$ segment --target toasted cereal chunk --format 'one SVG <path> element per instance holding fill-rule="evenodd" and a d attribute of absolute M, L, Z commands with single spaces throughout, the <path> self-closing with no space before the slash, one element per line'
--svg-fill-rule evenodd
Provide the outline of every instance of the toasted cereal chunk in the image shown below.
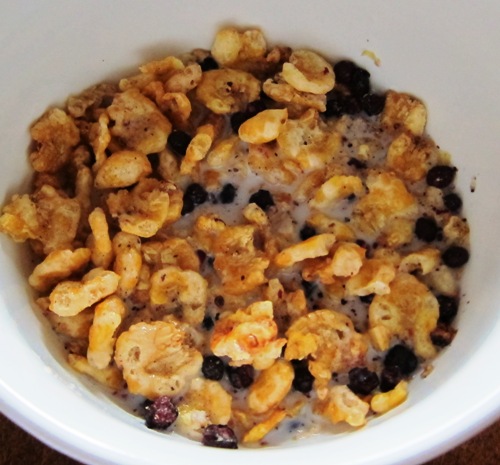
<path fill-rule="evenodd" d="M 113 365 L 108 366 L 103 369 L 99 369 L 91 366 L 86 357 L 75 354 L 68 354 L 68 364 L 74 369 L 80 373 L 89 376 L 103 385 L 115 390 L 123 388 L 124 384 L 122 375 L 119 369 Z"/>
<path fill-rule="evenodd" d="M 114 122 L 114 126 L 110 130 L 112 135 L 123 140 L 128 149 L 135 150 L 146 154 L 158 152 L 164 149 L 169 134 L 172 128 L 171 124 L 168 120 L 159 110 L 153 102 L 143 95 L 136 89 L 131 89 L 116 95 L 112 103 L 107 110 L 110 117 Z"/>
<path fill-rule="evenodd" d="M 282 409 L 275 409 L 269 416 L 259 423 L 253 426 L 250 430 L 246 432 L 242 439 L 243 443 L 255 443 L 261 440 L 269 433 L 274 429 L 286 418 L 287 414 L 286 410 Z"/>
<path fill-rule="evenodd" d="M 30 131 L 32 139 L 37 143 L 37 149 L 30 154 L 30 161 L 34 170 L 40 172 L 45 172 L 54 173 L 63 167 L 69 160 L 72 150 L 78 143 L 80 139 L 80 133 L 72 118 L 62 110 L 58 109 L 51 109 L 42 116 L 33 126 Z"/>
<path fill-rule="evenodd" d="M 164 308 L 173 310 L 180 306 L 182 309 L 183 320 L 190 324 L 198 324 L 202 322 L 205 315 L 205 310 L 207 297 L 208 283 L 199 273 L 191 270 L 183 270 L 175 266 L 167 266 L 153 273 L 151 277 L 150 300 L 153 305 L 162 305 Z"/>
<path fill-rule="evenodd" d="M 395 249 L 407 244 L 411 243 L 414 236 L 415 222 L 413 219 L 407 218 L 393 218 L 388 221 L 380 235 L 377 238 L 377 243 L 380 245 Z"/>
<path fill-rule="evenodd" d="M 85 116 L 86 112 L 93 107 L 98 107 L 102 104 L 104 100 L 113 96 L 118 91 L 118 87 L 114 84 L 108 83 L 101 83 L 87 89 L 78 95 L 69 97 L 67 104 L 68 113 L 75 118 L 80 118 Z"/>
<path fill-rule="evenodd" d="M 42 262 L 35 267 L 28 280 L 30 285 L 35 289 L 41 292 L 47 291 L 60 281 L 83 269 L 89 263 L 91 256 L 91 251 L 87 248 L 79 248 L 73 251 L 68 249 L 58 250 L 49 253 Z"/>
<path fill-rule="evenodd" d="M 399 271 L 409 273 L 416 271 L 420 271 L 424 276 L 437 268 L 441 261 L 441 253 L 438 249 L 432 248 L 425 248 L 407 255 L 401 260 L 399 267 Z"/>
<path fill-rule="evenodd" d="M 321 233 L 330 233 L 335 235 L 338 241 L 354 241 L 356 237 L 355 233 L 351 227 L 346 223 L 328 216 L 320 212 L 314 212 L 307 219 L 306 223 L 314 228 Z"/>
<path fill-rule="evenodd" d="M 77 314 L 115 292 L 118 286 L 119 281 L 119 277 L 116 273 L 98 268 L 95 268 L 82 277 L 82 282 L 72 281 L 63 281 L 57 284 L 50 295 L 50 304 L 49 309 L 60 316 L 72 316 Z"/>
<path fill-rule="evenodd" d="M 294 378 L 294 371 L 290 362 L 283 360 L 276 360 L 269 368 L 262 370 L 254 383 L 250 386 L 247 401 L 249 409 L 256 414 L 262 414 L 276 407 L 286 397 L 292 386 L 292 382 Z"/>
<path fill-rule="evenodd" d="M 386 95 L 386 101 L 382 117 L 382 123 L 391 128 L 396 129 L 403 128 L 408 130 L 413 134 L 420 137 L 424 131 L 427 119 L 427 112 L 423 103 L 414 97 L 408 94 L 389 91 Z"/>
<path fill-rule="evenodd" d="M 325 94 L 334 88 L 335 78 L 332 66 L 323 58 L 314 52 L 307 50 L 294 50 L 289 58 L 289 61 L 283 64 L 282 76 L 285 81 L 297 90 L 314 94 Z"/>
<path fill-rule="evenodd" d="M 111 239 L 109 235 L 109 230 L 105 212 L 100 207 L 96 207 L 90 214 L 88 219 L 91 230 L 91 235 L 88 236 L 87 244 L 92 253 L 91 256 L 92 261 L 96 267 L 100 267 L 107 269 L 110 265 L 113 259 L 113 252 Z"/>
<path fill-rule="evenodd" d="M 309 370 L 315 379 L 315 387 L 319 397 L 323 399 L 326 394 L 325 390 L 331 378 L 333 372 L 347 371 L 351 368 L 362 364 L 368 347 L 364 337 L 354 329 L 353 323 L 348 316 L 333 310 L 323 309 L 309 313 L 292 323 L 286 333 L 288 339 L 284 356 L 285 360 L 308 359 Z"/>
<path fill-rule="evenodd" d="M 268 182 L 272 184 L 283 184 L 288 185 L 293 183 L 297 178 L 300 173 L 300 168 L 295 161 L 284 159 L 278 155 L 274 147 L 269 144 L 250 144 L 248 148 L 248 157 L 247 161 L 248 165 L 253 172 L 259 175 Z"/>
<path fill-rule="evenodd" d="M 466 219 L 454 215 L 450 217 L 443 228 L 443 233 L 445 238 L 448 243 L 452 243 L 461 245 L 466 244 L 469 238 L 469 226 Z"/>
<path fill-rule="evenodd" d="M 216 322 L 210 343 L 210 347 L 214 354 L 220 356 L 226 356 L 230 358 L 230 365 L 235 366 L 250 364 L 259 370 L 269 368 L 280 355 L 282 348 L 286 342 L 285 338 L 277 338 L 278 329 L 273 317 L 273 307 L 271 301 L 261 301 L 252 304 L 231 314 L 225 314 Z"/>
<path fill-rule="evenodd" d="M 142 265 L 141 244 L 140 237 L 120 231 L 112 238 L 112 246 L 115 259 L 112 270 L 120 276 L 120 280 L 118 285 L 117 294 L 122 298 L 126 298 L 133 292 L 139 281 Z"/>
<path fill-rule="evenodd" d="M 110 119 L 107 113 L 101 113 L 96 123 L 92 123 L 89 134 L 89 141 L 94 152 L 95 160 L 92 171 L 97 172 L 107 158 L 106 150 L 111 142 L 111 135 L 109 128 Z"/>
<path fill-rule="evenodd" d="M 390 410 L 396 407 L 402 403 L 407 399 L 408 393 L 408 385 L 407 381 L 400 381 L 391 391 L 375 394 L 372 398 L 370 402 L 370 406 L 373 411 L 380 414 L 385 413 Z"/>
<path fill-rule="evenodd" d="M 387 295 L 376 295 L 369 307 L 369 328 L 373 329 L 381 326 L 387 330 L 389 340 L 381 350 L 387 349 L 392 337 L 397 337 L 409 344 L 414 350 L 417 355 L 425 359 L 433 357 L 437 351 L 432 343 L 430 335 L 437 325 L 437 320 L 439 316 L 439 306 L 435 297 L 427 287 L 412 275 L 405 273 L 398 273 L 390 285 L 390 291 Z"/>
<path fill-rule="evenodd" d="M 166 92 L 157 99 L 157 103 L 162 112 L 165 114 L 175 127 L 184 128 L 188 127 L 189 118 L 192 112 L 192 105 L 190 100 L 184 93 L 176 92 Z"/>
<path fill-rule="evenodd" d="M 95 187 L 99 189 L 121 188 L 133 185 L 143 177 L 150 175 L 152 172 L 152 168 L 147 156 L 140 152 L 126 150 L 113 153 L 104 161 L 98 170 L 95 179 Z"/>
<path fill-rule="evenodd" d="M 336 239 L 334 235 L 326 233 L 314 236 L 296 244 L 294 244 L 283 250 L 275 257 L 274 262 L 279 267 L 284 268 L 289 267 L 296 263 L 307 259 L 324 256 L 328 254 Z"/>
<path fill-rule="evenodd" d="M 455 277 L 451 269 L 443 264 L 434 269 L 424 276 L 423 280 L 424 280 L 428 287 L 432 288 L 436 294 L 441 294 L 449 296 L 457 296 L 459 291 L 459 286 Z"/>
<path fill-rule="evenodd" d="M 386 172 L 384 173 L 371 173 L 367 179 L 367 185 L 369 192 L 358 201 L 353 210 L 353 219 L 358 227 L 363 231 L 368 233 L 381 232 L 391 219 L 398 218 L 406 218 L 414 216 L 417 212 L 417 203 L 415 198 L 407 189 L 403 181 L 391 173 Z"/>
<path fill-rule="evenodd" d="M 361 179 L 356 176 L 335 175 L 330 178 L 320 186 L 310 204 L 313 208 L 322 208 L 331 206 L 336 202 L 352 195 L 358 196 L 364 193 L 364 187 Z"/>
<path fill-rule="evenodd" d="M 263 144 L 275 140 L 279 135 L 288 118 L 288 113 L 286 109 L 272 109 L 259 112 L 257 115 L 245 121 L 240 127 L 238 133 L 239 137 L 245 142 L 255 144 Z"/>
<path fill-rule="evenodd" d="M 149 241 L 143 244 L 141 251 L 146 262 L 157 267 L 162 267 L 168 265 L 176 266 L 184 270 L 190 270 L 198 272 L 200 268 L 200 260 L 196 252 L 188 241 L 185 239 L 175 237 L 171 237 L 161 242 L 153 241 Z"/>
<path fill-rule="evenodd" d="M 122 371 L 130 392 L 153 399 L 163 395 L 173 396 L 183 393 L 188 387 L 192 379 L 200 373 L 202 358 L 201 353 L 193 347 L 191 339 L 187 333 L 178 325 L 171 321 L 157 321 L 150 323 L 141 322 L 131 326 L 128 330 L 121 333 L 116 342 L 114 359 L 117 365 Z"/>
<path fill-rule="evenodd" d="M 207 155 L 211 147 L 213 140 L 213 134 L 204 133 L 199 129 L 187 147 L 185 156 L 184 156 L 180 166 L 180 175 L 186 175 L 191 173 L 199 161 L 203 160 Z M 212 133 L 213 133 L 213 128 L 212 126 Z"/>
<path fill-rule="evenodd" d="M 334 424 L 344 421 L 351 426 L 358 427 L 363 426 L 366 422 L 366 416 L 370 408 L 370 404 L 362 400 L 356 395 L 345 385 L 336 385 L 328 389 L 328 393 L 326 399 L 315 402 L 314 410 L 330 420 Z"/>
<path fill-rule="evenodd" d="M 187 94 L 187 93 L 195 88 L 200 82 L 202 75 L 202 71 L 200 65 L 197 63 L 193 63 L 186 66 L 181 70 L 177 70 L 172 76 L 168 78 L 164 84 L 164 88 L 166 92 Z"/>
<path fill-rule="evenodd" d="M 196 89 L 196 96 L 199 101 L 216 114 L 226 114 L 244 110 L 248 103 L 255 101 L 259 98 L 261 87 L 260 81 L 252 75 L 244 71 L 229 69 L 220 69 L 203 72 L 201 81 Z"/>
<path fill-rule="evenodd" d="M 96 306 L 92 325 L 89 330 L 88 339 L 89 337 L 89 344 L 87 352 L 87 358 L 91 366 L 98 369 L 103 369 L 107 367 L 112 360 L 116 338 L 114 334 L 122 322 L 127 313 L 127 309 L 123 301 L 118 296 L 110 296 Z"/>
<path fill-rule="evenodd" d="M 264 37 L 261 31 L 257 29 L 250 29 L 243 32 L 240 32 L 234 28 L 225 28 L 218 31 L 211 48 L 211 54 L 220 65 L 230 67 L 235 64 L 242 63 L 265 57 L 267 49 L 267 45 Z"/>
<path fill-rule="evenodd" d="M 389 261 L 382 259 L 369 259 L 364 261 L 362 266 L 358 273 L 350 278 L 346 284 L 346 293 L 349 295 L 366 296 L 374 293 L 381 295 L 386 294 L 390 292 L 390 284 L 396 276 L 396 270 L 394 265 Z"/>
<path fill-rule="evenodd" d="M 184 63 L 178 58 L 174 56 L 168 56 L 162 59 L 151 61 L 139 67 L 140 72 L 146 75 L 154 75 L 158 78 L 167 78 L 171 76 L 177 72 L 184 69 Z"/>

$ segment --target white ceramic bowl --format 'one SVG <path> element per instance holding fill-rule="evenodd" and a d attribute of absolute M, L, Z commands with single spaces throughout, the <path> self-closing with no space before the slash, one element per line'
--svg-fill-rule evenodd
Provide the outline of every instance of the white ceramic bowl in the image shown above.
<path fill-rule="evenodd" d="M 66 96 L 97 82 L 133 72 L 140 62 L 200 46 L 209 48 L 215 32 L 221 25 L 262 26 L 269 42 L 316 48 L 331 58 L 351 57 L 370 70 L 375 85 L 408 91 L 424 99 L 430 111 L 428 130 L 441 147 L 451 152 L 459 171 L 458 182 L 472 230 L 472 256 L 466 274 L 456 340 L 436 359 L 434 372 L 426 379 L 414 379 L 408 402 L 359 431 L 332 436 L 320 436 L 270 449 L 229 451 L 207 448 L 174 435 L 167 436 L 145 429 L 140 419 L 130 416 L 67 369 L 62 352 L 46 326 L 32 311 L 24 254 L 5 237 L 1 237 L 0 358 L 0 408 L 4 414 L 49 445 L 88 464 L 152 465 L 174 461 L 177 465 L 214 464 L 229 460 L 243 464 L 302 464 L 312 460 L 331 458 L 337 465 L 369 465 L 416 464 L 434 457 L 474 434 L 498 417 L 500 410 L 500 372 L 497 368 L 500 349 L 500 255 L 497 248 L 500 235 L 500 159 L 498 155 L 499 111 L 498 73 L 500 34 L 500 4 L 494 0 L 475 2 L 453 0 L 385 1 L 229 1 L 109 1 L 87 0 L 83 2 L 18 0 L 0 4 L 0 54 L 2 66 L 0 93 L 0 198 L 3 204 L 13 193 L 26 188 L 29 177 L 27 159 L 28 125 L 50 105 L 63 103 Z M 369 48 L 381 58 L 380 68 L 360 53 Z"/>

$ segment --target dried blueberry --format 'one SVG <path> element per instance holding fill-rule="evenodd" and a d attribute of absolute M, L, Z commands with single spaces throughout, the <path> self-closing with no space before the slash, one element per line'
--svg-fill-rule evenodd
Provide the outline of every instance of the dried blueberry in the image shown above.
<path fill-rule="evenodd" d="M 233 202 L 235 198 L 237 190 L 235 186 L 230 183 L 226 183 L 223 187 L 219 195 L 219 199 L 222 204 L 229 204 Z"/>
<path fill-rule="evenodd" d="M 334 64 L 334 68 L 335 78 L 336 82 L 341 84 L 348 85 L 351 83 L 353 72 L 359 67 L 355 63 L 349 60 L 342 60 Z"/>
<path fill-rule="evenodd" d="M 446 325 L 442 324 L 438 324 L 438 326 L 432 331 L 430 336 L 432 343 L 436 346 L 441 347 L 445 347 L 451 344 L 456 334 L 456 330 Z"/>
<path fill-rule="evenodd" d="M 183 197 L 183 202 L 182 215 L 188 214 L 194 210 L 197 206 L 202 204 L 207 201 L 208 197 L 208 193 L 201 185 L 197 183 L 193 183 L 188 186 L 185 191 Z"/>
<path fill-rule="evenodd" d="M 307 299 L 312 299 L 314 295 L 314 294 L 318 289 L 317 284 L 314 282 L 310 282 L 302 279 L 301 284 L 304 290 L 305 295 Z"/>
<path fill-rule="evenodd" d="M 236 436 L 234 432 L 229 426 L 225 425 L 209 425 L 203 430 L 202 444 L 206 446 L 230 449 L 238 449 L 238 442 Z"/>
<path fill-rule="evenodd" d="M 402 379 L 402 375 L 399 367 L 384 367 L 381 373 L 380 378 L 380 392 L 387 392 L 393 389 Z"/>
<path fill-rule="evenodd" d="M 182 157 L 185 156 L 187 148 L 192 139 L 190 135 L 183 131 L 179 130 L 173 130 L 170 134 L 168 138 L 167 143 L 168 147 L 177 155 Z"/>
<path fill-rule="evenodd" d="M 335 117 L 339 117 L 346 114 L 349 115 L 354 115 L 360 112 L 361 108 L 355 98 L 349 95 L 344 94 L 338 91 L 333 91 L 329 96 L 326 105 L 326 109 L 323 115 L 328 118 Z"/>
<path fill-rule="evenodd" d="M 412 350 L 408 347 L 402 344 L 397 344 L 390 349 L 387 353 L 384 360 L 384 367 L 396 367 L 400 369 L 402 375 L 408 375 L 412 373 L 417 368 L 418 364 L 418 360 L 416 356 Z"/>
<path fill-rule="evenodd" d="M 417 219 L 415 226 L 415 234 L 417 238 L 425 242 L 429 243 L 435 240 L 438 234 L 439 228 L 436 222 L 433 218 L 424 216 Z"/>
<path fill-rule="evenodd" d="M 359 67 L 353 71 L 350 84 L 348 86 L 352 94 L 357 98 L 361 98 L 370 92 L 370 73 L 366 70 Z"/>
<path fill-rule="evenodd" d="M 175 422 L 178 416 L 178 410 L 169 396 L 161 396 L 152 402 L 148 401 L 144 404 L 146 427 L 153 429 L 165 429 Z"/>
<path fill-rule="evenodd" d="M 219 67 L 218 63 L 217 62 L 213 57 L 209 56 L 208 56 L 200 62 L 200 66 L 203 72 L 211 70 L 218 69 Z"/>
<path fill-rule="evenodd" d="M 371 304 L 375 296 L 375 294 L 374 293 L 363 296 L 359 296 L 360 301 L 366 304 Z"/>
<path fill-rule="evenodd" d="M 444 264 L 451 268 L 457 268 L 461 267 L 467 263 L 469 259 L 469 254 L 468 250 L 463 247 L 459 246 L 452 246 L 445 250 L 442 254 L 442 260 Z"/>
<path fill-rule="evenodd" d="M 370 394 L 374 389 L 378 387 L 379 383 L 379 379 L 378 375 L 374 372 L 365 367 L 355 367 L 349 371 L 349 381 L 348 386 L 355 394 L 366 395 Z"/>
<path fill-rule="evenodd" d="M 453 181 L 457 170 L 455 167 L 446 165 L 438 165 L 431 168 L 428 172 L 426 176 L 426 181 L 429 186 L 440 188 L 444 188 L 450 185 Z"/>
<path fill-rule="evenodd" d="M 462 199 L 455 193 L 449 193 L 443 197 L 444 204 L 447 209 L 451 212 L 459 212 L 462 206 Z"/>
<path fill-rule="evenodd" d="M 316 235 L 317 235 L 317 233 L 316 229 L 309 225 L 305 224 L 302 228 L 299 233 L 300 239 L 303 241 L 307 239 Z"/>
<path fill-rule="evenodd" d="M 216 297 L 215 295 L 214 301 L 215 305 L 219 307 L 223 307 L 225 303 L 225 300 L 223 296 L 221 295 L 217 295 Z"/>
<path fill-rule="evenodd" d="M 385 105 L 386 95 L 370 93 L 363 96 L 361 100 L 361 105 L 362 109 L 367 115 L 371 116 L 380 114 L 384 109 Z"/>
<path fill-rule="evenodd" d="M 294 378 L 292 384 L 293 388 L 297 391 L 304 393 L 310 392 L 313 386 L 314 378 L 308 368 L 307 361 L 303 360 L 293 360 L 292 363 L 294 370 Z"/>
<path fill-rule="evenodd" d="M 208 331 L 212 329 L 214 325 L 214 323 L 213 319 L 209 316 L 205 316 L 202 322 L 202 327 L 206 330 Z"/>
<path fill-rule="evenodd" d="M 357 169 L 366 169 L 367 167 L 366 163 L 356 158 L 353 157 L 348 160 L 347 164 Z"/>
<path fill-rule="evenodd" d="M 252 194 L 249 199 L 249 203 L 256 203 L 262 210 L 267 211 L 271 207 L 275 205 L 273 198 L 270 192 L 261 188 L 260 190 Z"/>
<path fill-rule="evenodd" d="M 225 371 L 225 366 L 221 358 L 214 355 L 209 355 L 204 357 L 202 365 L 202 372 L 205 378 L 212 380 L 216 380 L 217 381 L 222 379 Z"/>
<path fill-rule="evenodd" d="M 229 380 L 232 386 L 237 389 L 243 389 L 249 387 L 253 383 L 255 374 L 254 369 L 251 365 L 243 365 L 239 367 L 235 367 L 227 366 L 226 371 L 228 375 Z"/>
<path fill-rule="evenodd" d="M 439 295 L 436 297 L 439 305 L 439 321 L 443 323 L 448 324 L 452 322 L 458 312 L 458 308 L 459 304 L 456 298 L 444 295 Z"/>

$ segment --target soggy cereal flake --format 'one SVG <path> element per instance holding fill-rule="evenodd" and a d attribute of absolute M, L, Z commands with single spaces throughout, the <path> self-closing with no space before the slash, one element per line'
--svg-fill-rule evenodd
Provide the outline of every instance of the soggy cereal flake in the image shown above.
<path fill-rule="evenodd" d="M 254 302 L 246 308 L 240 309 L 233 313 L 224 315 L 216 322 L 209 346 L 215 355 L 229 357 L 231 366 L 238 366 L 250 364 L 259 370 L 269 368 L 280 355 L 282 348 L 286 343 L 286 339 L 277 337 L 278 329 L 273 317 L 273 307 L 270 301 Z"/>
<path fill-rule="evenodd" d="M 261 440 L 269 433 L 274 429 L 286 418 L 287 414 L 286 410 L 282 409 L 276 409 L 265 419 L 251 428 L 251 429 L 244 434 L 242 441 L 245 443 L 253 443 L 257 442 Z"/>
<path fill-rule="evenodd" d="M 180 167 L 180 175 L 186 175 L 191 174 L 194 169 L 200 161 L 204 159 L 210 150 L 213 140 L 213 136 L 199 131 L 190 142 L 186 150 L 186 153 L 182 160 Z"/>
<path fill-rule="evenodd" d="M 393 264 L 389 261 L 374 258 L 365 260 L 359 272 L 348 280 L 346 284 L 346 293 L 349 295 L 366 296 L 374 293 L 382 295 L 390 293 L 390 284 L 396 276 L 396 270 Z"/>
<path fill-rule="evenodd" d="M 141 395 L 153 400 L 162 395 L 173 396 L 183 393 L 189 386 L 190 381 L 201 372 L 202 357 L 201 353 L 193 347 L 189 335 L 173 322 L 157 321 L 150 323 L 138 323 L 133 325 L 117 338 L 114 358 L 117 365 L 123 372 L 123 376 L 131 393 Z"/>
<path fill-rule="evenodd" d="M 364 193 L 364 187 L 362 181 L 359 177 L 355 176 L 335 175 L 330 178 L 319 187 L 310 203 L 311 206 L 319 209 L 332 206 L 336 202 L 352 195 L 358 196 Z"/>
<path fill-rule="evenodd" d="M 183 128 L 187 128 L 189 119 L 192 112 L 192 105 L 190 100 L 184 93 L 176 92 L 166 92 L 156 101 L 161 110 L 168 118 L 172 122 L 175 127 Z"/>
<path fill-rule="evenodd" d="M 111 365 L 103 369 L 99 369 L 94 367 L 88 362 L 87 358 L 80 355 L 70 353 L 68 356 L 68 363 L 73 369 L 94 379 L 103 385 L 115 390 L 123 388 L 123 378 L 119 369 L 115 366 Z"/>
<path fill-rule="evenodd" d="M 392 337 L 397 337 L 406 342 L 412 347 L 417 355 L 426 359 L 435 356 L 436 350 L 432 343 L 430 335 L 436 326 L 439 313 L 439 306 L 435 297 L 428 288 L 415 277 L 406 273 L 398 273 L 390 285 L 390 293 L 376 296 L 369 307 L 369 321 L 370 331 L 381 326 L 387 331 L 387 340 L 385 346 L 379 349 L 384 350 L 388 348 Z"/>

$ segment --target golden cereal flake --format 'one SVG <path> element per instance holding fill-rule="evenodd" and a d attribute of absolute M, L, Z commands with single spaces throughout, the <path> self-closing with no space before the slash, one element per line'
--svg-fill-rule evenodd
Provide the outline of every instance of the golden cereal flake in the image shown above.
<path fill-rule="evenodd" d="M 362 180 L 357 176 L 335 175 L 331 177 L 318 188 L 313 199 L 311 200 L 310 205 L 314 208 L 320 208 L 330 207 L 338 201 L 346 198 L 352 195 L 359 196 L 364 193 L 364 188 Z"/>
<path fill-rule="evenodd" d="M 393 91 L 388 91 L 386 95 L 386 100 L 384 110 L 382 114 L 382 123 L 388 127 L 396 130 L 401 129 L 406 129 L 416 136 L 421 136 L 424 131 L 427 119 L 427 112 L 423 103 L 415 97 L 405 93 L 400 93 Z"/>
<path fill-rule="evenodd" d="M 274 262 L 278 267 L 284 268 L 289 267 L 296 263 L 304 260 L 327 255 L 336 240 L 335 236 L 332 234 L 325 233 L 314 236 L 296 244 L 290 246 L 283 250 L 275 257 Z"/>
<path fill-rule="evenodd" d="M 396 270 L 394 265 L 388 260 L 374 258 L 365 260 L 359 272 L 348 280 L 346 284 L 346 295 L 366 296 L 374 293 L 378 295 L 388 294 L 390 291 L 390 284 L 396 276 Z"/>
<path fill-rule="evenodd" d="M 99 168 L 95 177 L 95 187 L 99 189 L 120 188 L 127 187 L 137 183 L 140 179 L 149 175 L 152 173 L 152 168 L 147 156 L 140 152 L 126 150 L 114 153 L 105 160 Z"/>
<path fill-rule="evenodd" d="M 412 347 L 417 355 L 426 359 L 431 358 L 436 354 L 436 350 L 431 340 L 431 333 L 436 327 L 439 314 L 439 306 L 436 298 L 428 288 L 414 276 L 406 273 L 398 273 L 390 285 L 390 291 L 387 295 L 376 295 L 369 307 L 369 323 L 370 331 L 381 326 L 387 331 L 386 349 L 388 348 L 392 337 L 397 337 L 406 342 Z"/>
<path fill-rule="evenodd" d="M 263 144 L 275 140 L 279 135 L 288 118 L 288 113 L 286 109 L 268 109 L 260 112 L 256 115 L 243 122 L 238 130 L 238 134 L 241 140 L 248 143 L 257 144 Z"/>
<path fill-rule="evenodd" d="M 199 374 L 202 362 L 202 354 L 193 347 L 189 335 L 173 322 L 156 321 L 151 323 L 141 322 L 133 325 L 126 331 L 120 334 L 117 340 L 114 358 L 117 365 L 123 372 L 123 376 L 131 393 L 141 395 L 151 400 L 164 395 L 173 396 L 183 393 L 189 386 L 190 381 Z"/>
<path fill-rule="evenodd" d="M 240 32 L 234 28 L 225 28 L 218 31 L 211 48 L 211 54 L 220 65 L 230 67 L 234 67 L 233 65 L 259 59 L 265 56 L 267 49 L 267 45 L 264 37 L 261 31 L 257 29 L 250 29 Z"/>

